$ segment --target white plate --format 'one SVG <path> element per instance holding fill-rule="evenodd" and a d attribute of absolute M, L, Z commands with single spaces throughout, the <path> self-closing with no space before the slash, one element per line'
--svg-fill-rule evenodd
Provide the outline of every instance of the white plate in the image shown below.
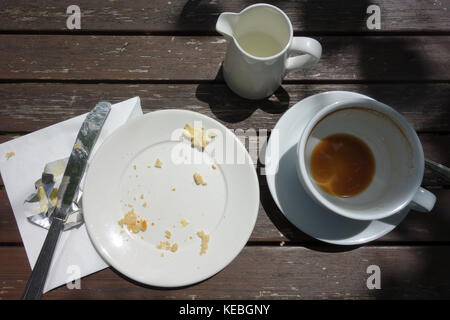
<path fill-rule="evenodd" d="M 276 173 L 266 176 L 270 191 L 278 207 L 288 220 L 305 233 L 319 240 L 330 243 L 342 245 L 353 245 L 362 244 L 376 239 L 386 234 L 395 228 L 408 214 L 409 208 L 403 210 L 397 214 L 386 219 L 369 221 L 364 221 L 349 219 L 338 215 L 322 207 L 309 197 L 299 181 L 296 169 L 296 145 L 304 128 L 311 118 L 324 107 L 334 102 L 357 97 L 366 97 L 360 94 L 341 91 L 332 91 L 314 95 L 304 99 L 293 106 L 281 117 L 273 130 L 266 149 L 265 163 L 277 168 Z M 279 152 L 272 152 L 276 146 L 273 132 L 278 131 L 279 135 Z"/>
<path fill-rule="evenodd" d="M 147 114 L 122 126 L 102 144 L 88 168 L 83 197 L 83 207 L 86 225 L 90 237 L 99 254 L 113 267 L 126 276 L 145 284 L 164 287 L 184 286 L 201 281 L 217 273 L 231 262 L 244 247 L 255 225 L 259 204 L 259 186 L 255 169 L 245 148 L 232 132 L 215 120 L 198 113 L 182 110 L 164 110 Z M 187 123 L 193 126 L 196 120 L 206 129 L 213 129 L 219 134 L 202 153 L 188 143 L 181 143 L 182 129 Z M 128 204 L 132 204 L 137 215 L 148 221 L 147 231 L 135 234 L 119 226 L 118 222 L 129 209 Z M 245 161 L 240 164 L 230 161 L 220 161 L 220 157 L 209 149 L 220 144 L 219 136 L 235 143 L 235 148 Z M 209 248 L 205 254 L 200 255 L 201 240 L 196 233 L 201 230 L 210 235 Z M 184 146 L 189 153 L 180 157 L 182 164 L 176 164 L 172 159 L 172 152 L 175 146 Z M 169 241 L 178 243 L 178 251 L 173 252 L 156 249 L 160 241 Z M 193 178 L 194 172 L 199 172 L 207 183 L 207 186 L 195 185 Z M 196 164 L 188 161 L 203 154 L 206 160 Z M 158 169 L 153 165 L 158 157 L 164 165 Z M 183 218 L 190 223 L 184 228 L 180 222 Z M 165 229 L 172 233 L 170 241 L 165 236 Z"/>

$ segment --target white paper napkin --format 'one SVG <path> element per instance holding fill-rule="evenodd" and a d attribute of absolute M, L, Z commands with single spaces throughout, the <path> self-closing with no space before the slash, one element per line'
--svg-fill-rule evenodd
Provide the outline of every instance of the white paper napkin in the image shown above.
<path fill-rule="evenodd" d="M 7 142 L 0 145 L 0 170 L 7 194 L 10 201 L 30 265 L 34 267 L 47 233 L 47 230 L 32 224 L 28 221 L 24 212 L 24 199 L 35 190 L 34 182 L 41 177 L 45 164 L 52 161 L 66 157 L 70 154 L 80 127 L 87 114 L 84 114 Z M 108 266 L 98 254 L 92 244 L 87 233 L 84 223 L 80 228 L 63 232 L 60 237 L 54 254 L 43 293 L 74 280 L 103 269 Z M 142 111 L 139 96 L 113 105 L 109 115 L 93 150 L 93 154 L 105 139 L 115 130 L 130 119 L 142 115 Z M 7 157 L 7 153 L 15 152 L 13 156 Z"/>

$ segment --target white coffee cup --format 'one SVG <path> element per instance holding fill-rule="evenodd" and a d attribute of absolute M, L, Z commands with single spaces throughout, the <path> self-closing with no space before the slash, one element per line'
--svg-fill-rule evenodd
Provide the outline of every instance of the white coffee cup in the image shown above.
<path fill-rule="evenodd" d="M 288 72 L 313 65 L 321 58 L 322 48 L 319 42 L 315 39 L 303 37 L 293 37 L 293 30 L 291 22 L 285 13 L 275 6 L 260 3 L 249 6 L 239 13 L 222 13 L 219 17 L 215 29 L 226 38 L 228 45 L 226 56 L 223 65 L 224 78 L 230 89 L 240 96 L 249 99 L 261 99 L 272 95 L 281 84 L 283 78 Z M 270 56 L 262 57 L 253 55 L 243 49 L 238 40 L 253 33 L 261 33 L 269 39 L 276 39 L 281 48 Z M 269 41 L 264 42 L 261 37 L 258 45 L 269 45 Z M 288 57 L 292 53 L 303 53 L 299 56 Z"/>
<path fill-rule="evenodd" d="M 297 171 L 304 188 L 314 200 L 326 208 L 344 217 L 360 220 L 375 220 L 385 218 L 395 214 L 410 204 L 416 210 L 426 212 L 431 211 L 436 201 L 435 195 L 420 187 L 423 178 L 424 168 L 424 155 L 421 143 L 416 133 L 404 117 L 392 108 L 375 100 L 368 98 L 355 98 L 333 103 L 325 107 L 312 118 L 305 128 L 297 145 Z M 328 136 L 337 133 L 350 134 L 364 141 L 371 150 L 375 159 L 375 173 L 370 185 L 362 192 L 352 197 L 340 197 L 327 193 L 318 186 L 311 175 L 310 164 L 311 155 L 318 142 Z"/>

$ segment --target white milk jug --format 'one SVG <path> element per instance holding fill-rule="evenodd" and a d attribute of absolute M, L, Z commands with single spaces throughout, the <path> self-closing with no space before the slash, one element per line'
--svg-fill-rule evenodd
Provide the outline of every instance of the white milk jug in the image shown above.
<path fill-rule="evenodd" d="M 322 50 L 320 43 L 315 39 L 304 37 L 293 37 L 293 30 L 291 22 L 285 13 L 275 6 L 264 4 L 255 4 L 246 8 L 239 13 L 222 13 L 219 17 L 215 29 L 226 38 L 228 45 L 226 56 L 223 65 L 224 78 L 230 89 L 240 96 L 249 99 L 261 99 L 272 95 L 280 85 L 284 77 L 288 72 L 313 65 L 320 59 Z M 289 57 L 291 52 L 302 53 L 298 56 Z"/>

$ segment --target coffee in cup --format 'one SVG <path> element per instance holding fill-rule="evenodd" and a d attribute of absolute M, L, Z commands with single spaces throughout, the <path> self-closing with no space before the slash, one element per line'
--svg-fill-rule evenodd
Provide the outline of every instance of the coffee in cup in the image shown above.
<path fill-rule="evenodd" d="M 436 199 L 432 193 L 420 187 L 424 171 L 424 155 L 420 141 L 416 133 L 404 117 L 390 107 L 370 98 L 356 98 L 334 103 L 325 107 L 314 116 L 307 125 L 297 145 L 297 169 L 299 177 L 305 189 L 314 200 L 335 213 L 352 219 L 365 220 L 381 219 L 393 215 L 410 204 L 423 211 L 431 211 Z"/>

